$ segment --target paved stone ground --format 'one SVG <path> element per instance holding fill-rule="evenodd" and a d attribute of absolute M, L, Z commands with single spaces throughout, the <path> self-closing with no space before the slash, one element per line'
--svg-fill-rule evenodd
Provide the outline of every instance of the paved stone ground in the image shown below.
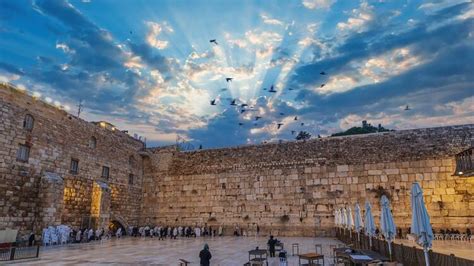
<path fill-rule="evenodd" d="M 39 260 L 25 262 L 21 265 L 73 265 L 110 264 L 133 265 L 178 265 L 178 259 L 182 258 L 192 262 L 191 265 L 199 265 L 198 254 L 205 242 L 209 244 L 212 255 L 211 265 L 229 266 L 242 265 L 248 261 L 248 251 L 256 247 L 265 248 L 267 239 L 262 237 L 219 237 L 215 238 L 196 238 L 158 241 L 158 239 L 128 238 L 107 240 L 102 243 L 82 244 L 75 244 L 59 247 L 47 247 L 42 250 Z M 330 250 L 329 245 L 343 244 L 334 238 L 284 237 L 279 238 L 284 244 L 286 249 L 290 254 L 288 266 L 298 265 L 298 256 L 291 256 L 291 243 L 299 243 L 300 253 L 315 252 L 315 244 L 323 244 L 323 252 L 326 257 L 326 264 L 328 266 Z M 271 258 L 268 265 L 279 265 L 278 258 Z"/>

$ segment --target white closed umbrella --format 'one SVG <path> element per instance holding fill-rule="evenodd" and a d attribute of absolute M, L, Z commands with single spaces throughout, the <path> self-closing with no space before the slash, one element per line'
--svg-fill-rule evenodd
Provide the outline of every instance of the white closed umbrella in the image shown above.
<path fill-rule="evenodd" d="M 341 225 L 344 230 L 344 234 L 345 234 L 345 230 L 347 227 L 347 213 L 345 208 L 341 208 L 341 220 L 342 224 Z"/>
<path fill-rule="evenodd" d="M 381 212 L 380 223 L 382 234 L 384 235 L 385 239 L 388 243 L 390 258 L 391 259 L 392 252 L 391 251 L 391 243 L 395 237 L 396 232 L 396 228 L 394 223 L 389 200 L 384 194 L 381 198 Z"/>
<path fill-rule="evenodd" d="M 358 235 L 358 241 L 360 241 L 360 232 L 363 227 L 363 223 L 362 220 L 360 207 L 358 203 L 356 203 L 355 206 L 355 214 L 354 227 Z"/>
<path fill-rule="evenodd" d="M 419 184 L 415 182 L 412 184 L 411 195 L 412 220 L 411 227 L 411 233 L 417 236 L 417 243 L 424 248 L 425 259 L 426 265 L 429 266 L 429 262 L 428 249 L 431 248 L 434 236 L 433 234 L 429 216 L 423 199 L 423 192 Z"/>
<path fill-rule="evenodd" d="M 370 249 L 372 246 L 372 238 L 375 234 L 376 229 L 370 203 L 367 201 L 366 200 L 365 207 L 366 210 L 365 215 L 365 219 L 364 228 L 365 234 L 369 237 Z"/>
<path fill-rule="evenodd" d="M 352 212 L 352 210 L 350 206 L 348 206 L 346 210 L 347 218 L 346 216 L 347 220 L 347 228 L 349 229 L 350 235 L 351 236 L 353 225 L 354 227 L 354 222 Z"/>

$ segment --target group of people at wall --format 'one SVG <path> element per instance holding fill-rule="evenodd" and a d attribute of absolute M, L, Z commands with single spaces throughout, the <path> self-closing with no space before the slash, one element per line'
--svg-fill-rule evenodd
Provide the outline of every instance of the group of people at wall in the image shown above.
<path fill-rule="evenodd" d="M 211 237 L 223 235 L 223 226 L 215 227 L 209 226 L 206 224 L 203 226 L 173 226 L 158 226 L 152 227 L 148 226 L 142 227 L 132 227 L 132 226 L 128 228 L 128 235 L 135 237 L 158 237 L 159 239 L 170 238 L 175 239 L 178 237 L 192 237 L 211 236 Z M 115 233 L 116 237 L 121 237 L 123 234 L 122 228 L 119 228 Z"/>
<path fill-rule="evenodd" d="M 80 243 L 106 239 L 110 238 L 111 234 L 107 228 L 103 228 L 95 229 L 91 228 L 77 229 L 73 229 L 66 225 L 60 225 L 55 227 L 50 225 L 48 228 L 44 228 L 42 234 L 42 242 L 44 246 L 53 245 L 58 245 L 70 243 Z M 29 241 L 29 245 L 31 245 L 35 242 L 34 234 L 30 234 Z"/>

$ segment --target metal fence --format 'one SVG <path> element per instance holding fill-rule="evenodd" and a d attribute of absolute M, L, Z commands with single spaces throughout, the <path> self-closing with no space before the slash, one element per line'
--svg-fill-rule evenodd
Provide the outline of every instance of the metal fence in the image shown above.
<path fill-rule="evenodd" d="M 356 231 L 350 234 L 348 230 L 336 229 L 337 238 L 346 244 L 358 249 L 369 249 L 379 253 L 387 257 L 390 257 L 387 241 L 375 238 L 372 238 L 372 247 L 370 247 L 369 237 L 368 237 L 363 234 L 357 235 Z M 391 243 L 392 255 L 392 260 L 402 263 L 405 266 L 414 266 L 425 265 L 424 251 L 416 246 L 411 247 L 403 245 L 404 244 Z M 430 249 L 429 254 L 430 265 L 449 266 L 470 266 L 474 265 L 474 261 L 457 257 L 452 254 L 448 255 L 440 253 L 434 252 Z"/>
<path fill-rule="evenodd" d="M 8 261 L 24 259 L 37 258 L 39 257 L 39 254 L 40 246 L 33 246 L 29 247 L 18 247 L 0 248 L 0 261 Z"/>

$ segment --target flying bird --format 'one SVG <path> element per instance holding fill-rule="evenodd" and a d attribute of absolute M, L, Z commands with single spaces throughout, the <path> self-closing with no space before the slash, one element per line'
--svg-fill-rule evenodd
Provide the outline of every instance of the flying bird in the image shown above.
<path fill-rule="evenodd" d="M 241 114 L 245 112 L 247 110 L 243 109 L 240 111 Z"/>
<path fill-rule="evenodd" d="M 277 125 L 277 129 L 280 129 L 283 124 L 284 123 L 278 123 Z"/>
<path fill-rule="evenodd" d="M 214 99 L 210 101 L 211 106 L 212 105 L 216 105 L 216 99 Z"/>
<path fill-rule="evenodd" d="M 403 110 L 407 111 L 412 109 L 408 106 L 410 105 L 406 105 L 405 109 Z"/>
<path fill-rule="evenodd" d="M 321 73 L 320 71 L 320 75 L 326 75 L 326 72 L 322 71 Z"/>
<path fill-rule="evenodd" d="M 230 105 L 234 106 L 238 105 L 236 103 L 236 99 L 234 99 L 232 100 Z"/>
<path fill-rule="evenodd" d="M 243 108 L 248 106 L 249 105 L 244 103 L 240 105 L 242 106 L 241 107 Z"/>
<path fill-rule="evenodd" d="M 223 88 L 219 91 L 226 91 L 227 89 L 228 88 Z"/>
<path fill-rule="evenodd" d="M 239 126 L 242 126 L 243 124 L 244 123 L 239 123 Z"/>
<path fill-rule="evenodd" d="M 284 114 L 285 113 L 281 113 L 279 114 L 283 116 Z"/>
<path fill-rule="evenodd" d="M 295 89 L 292 88 L 287 89 L 291 91 Z"/>
<path fill-rule="evenodd" d="M 302 126 L 304 126 L 304 123 L 299 124 Z"/>
<path fill-rule="evenodd" d="M 294 135 L 296 131 L 292 130 L 291 133 L 293 135 Z"/>
<path fill-rule="evenodd" d="M 216 45 L 218 45 L 217 41 L 215 40 L 217 39 L 212 39 L 208 42 L 213 43 Z"/>
<path fill-rule="evenodd" d="M 294 118 L 295 121 L 299 119 L 298 118 L 296 115 Z"/>
<path fill-rule="evenodd" d="M 256 121 L 262 118 L 263 117 L 257 116 L 255 118 Z"/>
<path fill-rule="evenodd" d="M 263 88 L 263 90 L 267 90 L 267 88 Z"/>
<path fill-rule="evenodd" d="M 270 88 L 269 92 L 274 93 L 276 93 L 276 89 L 275 91 L 273 84 Z"/>
<path fill-rule="evenodd" d="M 320 85 L 320 88 L 323 88 L 326 84 L 325 85 L 324 83 Z"/>
<path fill-rule="evenodd" d="M 131 32 L 130 30 L 130 34 L 133 34 L 132 30 Z"/>
<path fill-rule="evenodd" d="M 231 82 L 233 79 L 234 78 L 226 78 L 226 82 Z"/>

